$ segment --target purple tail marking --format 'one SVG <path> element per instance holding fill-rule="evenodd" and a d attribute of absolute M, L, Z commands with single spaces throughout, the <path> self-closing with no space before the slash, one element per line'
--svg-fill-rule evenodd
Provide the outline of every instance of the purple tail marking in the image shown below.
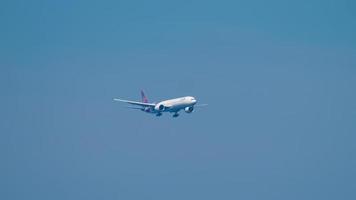
<path fill-rule="evenodd" d="M 144 103 L 148 103 L 148 100 L 146 96 L 145 95 L 143 90 L 141 90 L 141 95 L 143 104 Z"/>

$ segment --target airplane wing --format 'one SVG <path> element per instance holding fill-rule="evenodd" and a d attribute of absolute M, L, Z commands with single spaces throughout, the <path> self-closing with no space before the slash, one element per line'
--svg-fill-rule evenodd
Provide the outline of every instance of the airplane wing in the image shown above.
<path fill-rule="evenodd" d="M 120 99 L 115 98 L 115 99 L 113 100 L 118 101 L 131 104 L 134 105 L 145 107 L 154 107 L 157 105 L 153 103 L 147 103 L 132 101 Z"/>
<path fill-rule="evenodd" d="M 124 107 L 126 108 L 140 110 L 144 109 L 141 107 L 128 106 Z"/>
<path fill-rule="evenodd" d="M 207 104 L 196 104 L 198 105 L 194 105 L 194 107 L 204 107 L 209 105 Z"/>

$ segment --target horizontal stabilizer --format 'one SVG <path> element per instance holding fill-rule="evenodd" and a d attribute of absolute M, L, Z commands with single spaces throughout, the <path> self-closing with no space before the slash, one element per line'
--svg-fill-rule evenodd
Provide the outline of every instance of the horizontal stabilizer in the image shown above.
<path fill-rule="evenodd" d="M 130 106 L 126 106 L 125 108 L 133 109 L 142 110 L 144 108 Z"/>

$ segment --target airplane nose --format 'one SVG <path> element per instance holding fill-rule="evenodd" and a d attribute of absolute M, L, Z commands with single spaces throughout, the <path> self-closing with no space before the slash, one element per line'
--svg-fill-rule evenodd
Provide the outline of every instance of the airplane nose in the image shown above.
<path fill-rule="evenodd" d="M 192 102 L 194 104 L 198 103 L 197 102 L 197 100 L 193 99 Z"/>

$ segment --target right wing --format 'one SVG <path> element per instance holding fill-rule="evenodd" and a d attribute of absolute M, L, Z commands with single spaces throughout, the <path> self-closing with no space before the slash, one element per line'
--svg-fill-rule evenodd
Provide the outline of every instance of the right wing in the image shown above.
<path fill-rule="evenodd" d="M 153 108 L 157 105 L 153 103 L 146 103 L 133 101 L 118 99 L 116 98 L 113 100 L 118 101 L 131 104 L 134 105 L 145 107 L 152 107 L 153 107 Z"/>
<path fill-rule="evenodd" d="M 194 105 L 194 107 L 204 107 L 209 105 L 207 104 L 198 104 Z"/>

